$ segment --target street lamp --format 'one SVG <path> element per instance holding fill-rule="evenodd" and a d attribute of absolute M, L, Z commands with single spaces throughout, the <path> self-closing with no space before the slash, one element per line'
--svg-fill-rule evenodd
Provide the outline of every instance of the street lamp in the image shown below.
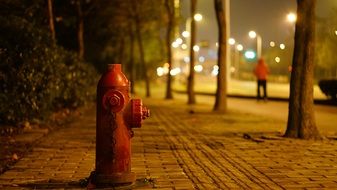
<path fill-rule="evenodd" d="M 200 13 L 198 13 L 194 15 L 194 20 L 197 21 L 201 21 L 203 17 Z"/>
<path fill-rule="evenodd" d="M 287 21 L 291 23 L 295 23 L 297 19 L 297 17 L 295 13 L 288 13 L 287 16 Z"/>
<path fill-rule="evenodd" d="M 280 45 L 280 49 L 284 50 L 285 48 L 285 44 L 281 43 Z"/>
<path fill-rule="evenodd" d="M 257 42 L 257 58 L 261 58 L 262 52 L 262 40 L 261 36 L 254 31 L 250 31 L 248 34 L 250 38 L 254 39 L 255 37 L 257 41 L 256 44 Z"/>

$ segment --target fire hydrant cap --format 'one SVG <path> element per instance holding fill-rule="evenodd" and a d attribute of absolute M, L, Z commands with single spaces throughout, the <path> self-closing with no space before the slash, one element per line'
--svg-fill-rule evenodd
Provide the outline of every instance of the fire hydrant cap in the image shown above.
<path fill-rule="evenodd" d="M 98 86 L 107 87 L 118 87 L 123 86 L 121 87 L 126 87 L 130 86 L 129 81 L 123 73 L 122 74 L 121 68 L 121 64 L 108 64 L 108 68 L 107 72 L 103 74 L 103 75 L 99 81 Z"/>

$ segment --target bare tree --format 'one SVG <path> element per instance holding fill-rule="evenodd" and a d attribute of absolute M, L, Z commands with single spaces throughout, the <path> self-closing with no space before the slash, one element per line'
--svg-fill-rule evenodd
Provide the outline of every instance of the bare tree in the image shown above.
<path fill-rule="evenodd" d="M 48 8 L 49 24 L 50 31 L 51 33 L 51 37 L 54 44 L 56 43 L 55 25 L 54 24 L 53 8 L 53 4 L 52 0 L 47 0 Z"/>
<path fill-rule="evenodd" d="M 226 69 L 227 41 L 227 33 L 226 12 L 226 0 L 214 0 L 214 3 L 217 20 L 218 25 L 219 37 L 218 44 L 219 42 L 218 57 L 218 66 L 219 70 L 217 78 L 217 84 L 216 97 L 214 106 L 213 110 L 215 111 L 222 112 L 226 112 L 227 108 L 227 78 L 226 73 L 227 69 Z"/>
<path fill-rule="evenodd" d="M 172 68 L 172 53 L 171 46 L 172 36 L 172 32 L 174 28 L 174 4 L 173 0 L 165 0 L 165 5 L 167 13 L 168 23 L 166 37 L 167 56 L 167 61 L 169 65 L 167 79 L 166 94 L 165 99 L 173 99 L 172 88 L 172 76 L 171 78 L 170 72 Z"/>
<path fill-rule="evenodd" d="M 196 10 L 197 0 L 191 0 L 191 29 L 190 33 L 191 31 L 190 37 L 191 35 L 190 44 L 190 72 L 188 78 L 187 90 L 188 96 L 188 104 L 194 104 L 196 103 L 194 87 L 195 79 L 195 74 L 194 70 L 195 62 L 195 54 L 193 48 L 194 44 L 195 46 L 196 36 L 196 24 L 194 18 L 193 18 L 196 12 Z"/>
<path fill-rule="evenodd" d="M 297 0 L 297 18 L 295 34 L 295 43 L 290 86 L 290 95 L 288 119 L 287 129 L 285 135 L 287 137 L 309 139 L 318 139 L 321 138 L 317 129 L 314 115 L 313 96 L 313 84 L 314 62 L 314 56 L 315 44 L 314 40 L 315 34 L 315 14 L 316 0 Z"/>

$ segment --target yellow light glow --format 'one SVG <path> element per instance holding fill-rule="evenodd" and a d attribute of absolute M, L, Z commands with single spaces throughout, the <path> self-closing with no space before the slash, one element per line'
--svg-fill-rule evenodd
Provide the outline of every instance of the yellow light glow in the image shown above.
<path fill-rule="evenodd" d="M 191 34 L 187 31 L 183 31 L 182 34 L 183 37 L 188 38 L 190 35 Z"/>
<path fill-rule="evenodd" d="M 243 50 L 243 46 L 240 44 L 239 43 L 236 47 L 238 51 L 242 51 Z"/>
<path fill-rule="evenodd" d="M 250 38 L 256 38 L 257 34 L 255 31 L 250 31 L 248 34 Z"/>
<path fill-rule="evenodd" d="M 196 46 L 193 46 L 193 50 L 196 52 L 197 52 L 201 49 L 200 48 L 198 45 L 194 45 Z"/>
<path fill-rule="evenodd" d="M 280 57 L 275 57 L 275 62 L 278 63 L 281 61 Z"/>
<path fill-rule="evenodd" d="M 200 14 L 198 13 L 194 15 L 194 20 L 197 21 L 201 21 L 203 18 L 204 17 Z"/>
<path fill-rule="evenodd" d="M 281 50 L 285 49 L 285 44 L 280 44 L 280 49 L 283 49 Z"/>
<path fill-rule="evenodd" d="M 230 45 L 234 45 L 235 43 L 235 39 L 234 38 L 230 38 L 229 37 L 228 42 Z"/>
<path fill-rule="evenodd" d="M 287 16 L 287 20 L 292 23 L 296 22 L 297 18 L 296 14 L 294 13 L 288 13 Z"/>
<path fill-rule="evenodd" d="M 201 72 L 203 70 L 203 66 L 201 65 L 196 65 L 195 64 L 194 69 L 196 72 Z"/>

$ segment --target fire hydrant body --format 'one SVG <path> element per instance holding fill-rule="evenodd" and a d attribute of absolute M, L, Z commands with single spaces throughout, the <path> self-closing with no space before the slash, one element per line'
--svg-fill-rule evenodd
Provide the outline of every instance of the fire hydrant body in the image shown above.
<path fill-rule="evenodd" d="M 95 170 L 90 177 L 90 184 L 98 187 L 101 186 L 114 186 L 134 183 L 136 179 L 135 175 L 131 170 L 131 139 L 133 135 L 132 128 L 140 128 L 142 120 L 149 116 L 149 110 L 142 105 L 142 101 L 139 99 L 131 99 L 129 94 L 130 84 L 126 76 L 122 73 L 120 64 L 108 64 L 108 70 L 101 78 L 98 84 L 97 89 L 96 137 L 96 155 Z"/>

